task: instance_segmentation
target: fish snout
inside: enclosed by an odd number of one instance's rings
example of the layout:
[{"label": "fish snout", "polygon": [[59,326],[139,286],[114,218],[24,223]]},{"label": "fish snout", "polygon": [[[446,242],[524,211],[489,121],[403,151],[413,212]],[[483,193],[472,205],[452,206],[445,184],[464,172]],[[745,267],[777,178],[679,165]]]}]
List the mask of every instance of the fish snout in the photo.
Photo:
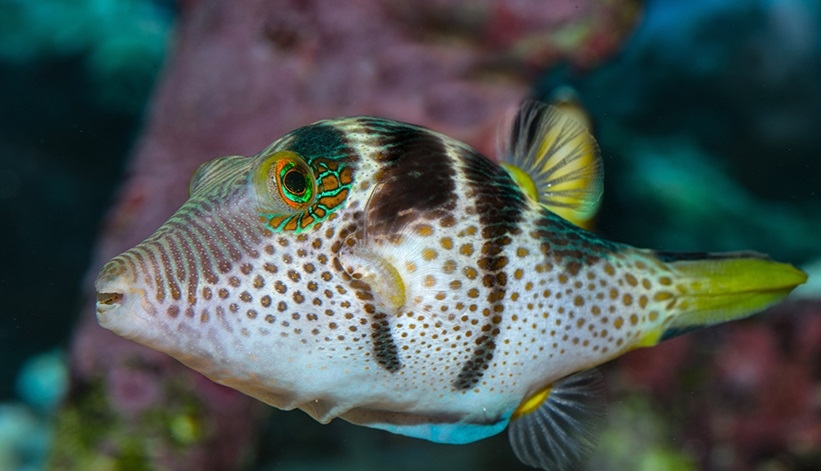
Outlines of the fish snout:
[{"label": "fish snout", "polygon": [[98,323],[104,328],[124,337],[143,343],[147,339],[151,338],[150,320],[156,313],[155,307],[146,301],[146,287],[142,282],[142,277],[134,271],[133,266],[129,261],[126,253],[111,260],[103,268],[95,281],[96,295],[96,315]]},{"label": "fish snout", "polygon": [[95,282],[96,296],[96,310],[98,321],[102,326],[108,328],[114,320],[115,315],[121,315],[124,308],[128,302],[132,301],[132,297],[137,295],[129,281],[132,277],[125,263],[120,258],[115,258],[107,263],[100,272]]}]

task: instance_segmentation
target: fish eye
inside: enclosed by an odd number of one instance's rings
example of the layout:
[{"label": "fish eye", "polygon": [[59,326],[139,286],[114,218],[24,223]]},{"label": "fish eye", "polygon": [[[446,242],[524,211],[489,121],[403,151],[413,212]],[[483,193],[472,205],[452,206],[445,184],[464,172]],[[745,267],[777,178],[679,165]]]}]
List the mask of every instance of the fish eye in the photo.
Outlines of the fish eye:
[{"label": "fish eye", "polygon": [[311,170],[299,155],[291,151],[281,151],[272,154],[264,164],[269,195],[282,201],[289,207],[295,210],[301,210],[313,201],[315,190],[315,184]]},{"label": "fish eye", "polygon": [[292,163],[289,163],[280,173],[281,187],[286,193],[289,199],[300,199],[305,197],[308,187],[307,175],[304,169],[298,167]]}]

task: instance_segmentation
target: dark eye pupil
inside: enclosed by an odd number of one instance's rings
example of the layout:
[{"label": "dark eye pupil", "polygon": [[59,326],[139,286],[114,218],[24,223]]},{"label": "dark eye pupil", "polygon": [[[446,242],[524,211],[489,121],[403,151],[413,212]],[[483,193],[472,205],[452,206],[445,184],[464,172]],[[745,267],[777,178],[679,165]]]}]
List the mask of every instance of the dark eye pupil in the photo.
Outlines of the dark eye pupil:
[{"label": "dark eye pupil", "polygon": [[305,176],[296,169],[292,169],[286,173],[283,179],[283,184],[288,191],[298,196],[304,194],[306,190],[306,181]]}]

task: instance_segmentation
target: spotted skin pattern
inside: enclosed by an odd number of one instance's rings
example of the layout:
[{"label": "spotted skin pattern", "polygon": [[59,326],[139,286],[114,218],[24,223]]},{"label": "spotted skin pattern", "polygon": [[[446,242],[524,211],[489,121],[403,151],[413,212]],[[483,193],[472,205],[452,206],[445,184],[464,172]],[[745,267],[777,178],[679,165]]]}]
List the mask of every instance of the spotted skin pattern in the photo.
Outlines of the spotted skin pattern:
[{"label": "spotted skin pattern", "polygon": [[[675,293],[685,290],[668,265],[651,252],[606,241],[559,218],[520,190],[504,169],[463,144],[421,127],[370,117],[321,121],[288,134],[254,157],[226,157],[206,163],[192,178],[190,200],[148,240],[108,262],[96,283],[104,306],[98,314],[101,324],[119,334],[169,354],[213,379],[283,409],[301,408],[323,423],[339,416],[349,421],[441,442],[464,443],[502,431],[518,405],[561,377],[602,363],[639,345],[647,336],[660,331],[680,308]],[[286,150],[298,155],[315,183],[315,197],[303,208],[293,211],[269,192],[260,167]]]}]

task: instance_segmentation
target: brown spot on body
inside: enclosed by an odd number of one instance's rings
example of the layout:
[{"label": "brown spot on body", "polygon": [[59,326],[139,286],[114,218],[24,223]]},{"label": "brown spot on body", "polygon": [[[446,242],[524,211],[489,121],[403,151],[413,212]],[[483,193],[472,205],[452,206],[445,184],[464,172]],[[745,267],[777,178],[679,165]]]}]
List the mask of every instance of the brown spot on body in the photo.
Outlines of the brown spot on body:
[{"label": "brown spot on body", "polygon": [[426,287],[431,287],[435,286],[436,282],[435,276],[431,275],[426,275],[423,281],[423,285]]},{"label": "brown spot on body", "polygon": [[220,260],[217,264],[217,269],[219,273],[224,274],[230,272],[232,268],[232,264],[228,261],[223,259],[224,260]]},{"label": "brown spot on body", "polygon": [[447,250],[451,250],[453,247],[453,242],[452,238],[448,237],[444,237],[440,239],[440,244],[443,249]]},{"label": "brown spot on body", "polygon": [[427,224],[421,224],[416,227],[415,231],[417,235],[424,237],[428,237],[432,235],[433,235],[433,227]]},{"label": "brown spot on body", "polygon": [[653,300],[658,302],[672,299],[675,296],[671,293],[666,291],[662,291],[657,293],[653,296]]},{"label": "brown spot on body", "polygon": [[265,285],[265,281],[264,280],[260,275],[256,275],[254,278],[253,283],[253,287],[257,289],[261,289]]},{"label": "brown spot on body", "polygon": [[625,295],[624,293],[622,300],[624,305],[627,306],[631,306],[633,302],[633,298],[631,294],[627,293]]}]

